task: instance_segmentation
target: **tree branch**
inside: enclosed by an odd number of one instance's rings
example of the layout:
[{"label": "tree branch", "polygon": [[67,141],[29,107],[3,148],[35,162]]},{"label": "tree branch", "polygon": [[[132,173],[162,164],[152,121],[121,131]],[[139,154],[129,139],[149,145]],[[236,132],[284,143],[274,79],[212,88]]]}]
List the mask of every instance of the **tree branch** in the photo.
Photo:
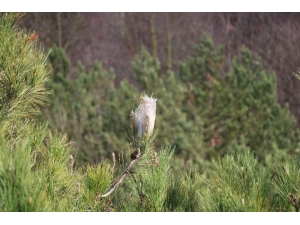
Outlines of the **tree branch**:
[{"label": "tree branch", "polygon": [[61,49],[62,47],[62,41],[61,26],[61,21],[60,12],[58,12],[57,15],[57,19],[58,33],[58,44]]},{"label": "tree branch", "polygon": [[101,198],[103,198],[109,196],[121,183],[129,172],[132,167],[140,157],[140,148],[136,148],[138,149],[136,151],[132,153],[131,158],[132,160],[128,166],[122,174],[120,178],[117,182],[110,185],[110,188],[108,192],[102,195],[101,194]]}]

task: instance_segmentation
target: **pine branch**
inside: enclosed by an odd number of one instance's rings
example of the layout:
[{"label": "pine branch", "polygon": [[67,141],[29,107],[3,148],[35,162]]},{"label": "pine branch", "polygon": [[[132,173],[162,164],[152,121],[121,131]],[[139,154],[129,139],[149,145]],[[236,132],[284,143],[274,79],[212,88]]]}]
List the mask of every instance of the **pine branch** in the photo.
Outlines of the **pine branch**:
[{"label": "pine branch", "polygon": [[140,157],[140,148],[137,148],[137,150],[131,154],[131,158],[132,160],[128,166],[122,174],[119,180],[115,183],[111,184],[110,189],[106,194],[101,195],[101,199],[102,198],[109,196],[121,183],[129,172],[132,167]]}]

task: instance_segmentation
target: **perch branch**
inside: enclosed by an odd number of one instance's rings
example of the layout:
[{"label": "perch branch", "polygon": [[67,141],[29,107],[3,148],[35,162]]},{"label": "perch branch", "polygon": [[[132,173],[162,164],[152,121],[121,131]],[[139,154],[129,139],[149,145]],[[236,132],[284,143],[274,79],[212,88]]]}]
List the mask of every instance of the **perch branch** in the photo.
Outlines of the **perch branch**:
[{"label": "perch branch", "polygon": [[110,185],[110,188],[108,192],[102,195],[101,194],[101,198],[103,198],[109,196],[121,183],[129,172],[132,167],[136,162],[139,159],[140,155],[140,148],[136,148],[138,149],[136,151],[132,153],[131,158],[132,160],[125,170],[122,174],[120,178],[117,182]]}]

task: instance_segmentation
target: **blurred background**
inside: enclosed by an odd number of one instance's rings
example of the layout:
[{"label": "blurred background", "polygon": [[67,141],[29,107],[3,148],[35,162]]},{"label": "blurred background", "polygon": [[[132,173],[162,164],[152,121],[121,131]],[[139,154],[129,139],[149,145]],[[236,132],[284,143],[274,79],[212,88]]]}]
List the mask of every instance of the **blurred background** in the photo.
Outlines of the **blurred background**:
[{"label": "blurred background", "polygon": [[291,74],[300,66],[299,57],[299,33],[300,17],[299,13],[197,13],[64,13],[40,13],[36,12],[26,14],[21,23],[26,28],[37,31],[41,44],[47,49],[51,48],[53,44],[64,48],[70,61],[72,62],[71,71],[75,71],[77,67],[77,62],[81,61],[84,65],[89,66],[96,60],[101,61],[105,69],[114,68],[118,81],[123,78],[130,79],[132,72],[131,62],[142,46],[146,46],[151,51],[153,40],[153,32],[155,32],[157,58],[166,65],[167,45],[171,41],[172,49],[172,69],[177,69],[179,62],[189,55],[200,41],[204,32],[212,37],[216,45],[224,44],[226,51],[226,61],[228,63],[242,45],[246,46],[253,52],[258,53],[261,57],[265,68],[275,71],[278,79],[278,99],[281,104],[288,102],[294,115],[300,120],[299,101],[299,84]]},{"label": "blurred background", "polygon": [[[300,123],[300,81],[292,75],[300,68],[300,13],[294,13],[120,13],[34,13],[26,13],[18,24],[33,32],[32,38],[37,40],[47,54],[51,48],[48,59],[51,70],[49,87],[52,91],[48,106],[43,109],[45,118],[49,121],[51,127],[61,132],[67,131],[77,150],[75,154],[80,163],[88,162],[95,163],[110,157],[111,151],[121,155],[128,150],[128,142],[124,133],[129,125],[129,114],[138,103],[139,92],[145,91],[158,99],[156,127],[159,133],[157,140],[158,146],[169,144],[176,147],[177,162],[183,165],[194,162],[204,166],[206,160],[217,155],[222,155],[242,144],[249,146],[263,161],[265,153],[286,148],[294,155],[298,144],[298,127]],[[248,97],[253,102],[247,103]]]}]

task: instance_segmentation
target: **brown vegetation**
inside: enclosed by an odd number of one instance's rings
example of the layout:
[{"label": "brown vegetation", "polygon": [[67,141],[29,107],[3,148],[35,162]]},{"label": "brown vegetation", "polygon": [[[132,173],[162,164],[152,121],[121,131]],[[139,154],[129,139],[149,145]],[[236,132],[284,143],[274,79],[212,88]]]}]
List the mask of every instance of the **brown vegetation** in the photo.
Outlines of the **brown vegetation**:
[{"label": "brown vegetation", "polygon": [[192,52],[196,44],[198,44],[204,32],[213,37],[215,43],[225,45],[226,59],[223,68],[225,72],[232,57],[238,53],[238,49],[244,45],[254,52],[261,56],[265,68],[275,71],[277,75],[278,85],[278,101],[283,105],[287,102],[300,125],[300,88],[300,84],[292,74],[300,67],[300,13],[248,13],[28,13],[22,20],[20,24],[37,32],[40,42],[47,48],[51,47],[54,42],[57,46],[65,48],[72,63],[72,72],[77,67],[76,62],[80,60],[85,65],[90,66],[94,60],[100,60],[106,69],[113,67],[117,76],[117,81],[124,77],[131,80],[132,68],[130,63],[133,59],[134,55],[139,52],[141,46],[146,46],[153,56],[157,56],[162,63],[162,69],[176,69],[180,61]]}]

